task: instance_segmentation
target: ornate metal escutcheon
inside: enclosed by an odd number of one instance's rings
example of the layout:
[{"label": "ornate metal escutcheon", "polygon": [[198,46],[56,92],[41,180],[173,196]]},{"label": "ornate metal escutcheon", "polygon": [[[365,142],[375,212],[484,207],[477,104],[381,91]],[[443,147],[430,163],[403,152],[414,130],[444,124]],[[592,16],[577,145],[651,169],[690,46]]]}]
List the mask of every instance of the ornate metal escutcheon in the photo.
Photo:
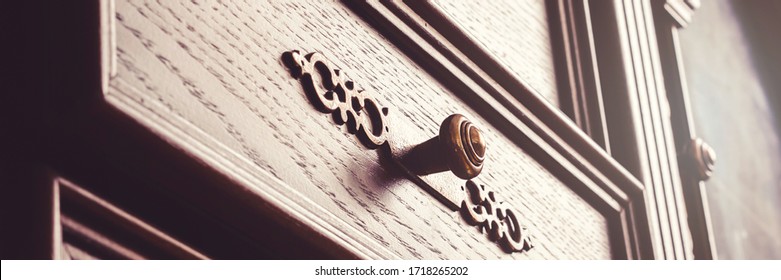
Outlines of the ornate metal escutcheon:
[{"label": "ornate metal escutcheon", "polygon": [[367,148],[375,149],[387,142],[387,134],[390,130],[385,119],[388,113],[388,108],[380,106],[369,93],[358,87],[355,82],[347,79],[342,71],[331,67],[329,63],[322,54],[314,52],[303,56],[299,51],[294,50],[283,54],[283,60],[289,69],[294,78],[300,79],[310,101],[317,109],[325,113],[332,113],[334,122],[340,125],[346,124],[349,132],[356,135]]},{"label": "ornate metal escutcheon", "polygon": [[[402,169],[406,170],[411,179],[454,211],[459,211],[467,223],[477,227],[488,235],[489,240],[496,242],[508,253],[527,251],[533,247],[531,235],[521,226],[515,213],[502,202],[497,202],[494,191],[487,191],[485,186],[477,184],[470,180],[481,173],[486,151],[486,144],[481,131],[461,114],[453,114],[444,120],[440,126],[440,134],[410,149],[396,159]],[[387,121],[388,108],[381,107],[369,93],[361,89],[340,70],[332,67],[322,54],[316,52],[303,55],[297,50],[283,53],[283,61],[290,71],[293,77],[301,81],[308,99],[316,109],[324,113],[331,113],[336,124],[347,126],[349,132],[356,135],[367,148],[376,149],[384,145],[390,147],[388,140],[389,129]],[[444,190],[433,186],[419,176],[446,171],[451,170],[456,177],[467,180],[460,193],[455,190],[447,190],[451,197],[443,194]]]},{"label": "ornate metal escutcheon", "polygon": [[518,218],[514,212],[502,202],[498,202],[494,192],[486,189],[484,185],[479,186],[469,179],[461,189],[464,191],[465,196],[460,209],[463,218],[470,224],[476,226],[488,234],[489,240],[496,242],[501,245],[504,250],[511,252],[518,252],[527,251],[533,248],[532,237],[526,228],[519,223]]}]

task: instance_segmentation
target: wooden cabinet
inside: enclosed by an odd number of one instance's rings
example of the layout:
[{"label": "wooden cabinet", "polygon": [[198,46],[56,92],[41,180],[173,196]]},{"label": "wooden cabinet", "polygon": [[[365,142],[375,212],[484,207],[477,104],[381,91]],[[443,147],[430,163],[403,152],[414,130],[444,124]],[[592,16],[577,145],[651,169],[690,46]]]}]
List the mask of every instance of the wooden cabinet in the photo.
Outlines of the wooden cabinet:
[{"label": "wooden cabinet", "polygon": [[[59,66],[50,74],[78,78],[76,87],[64,82],[63,95],[43,94],[66,105],[47,111],[36,135],[63,135],[60,143],[48,140],[31,165],[50,169],[50,178],[63,177],[113,203],[198,256],[216,258],[526,259],[588,259],[689,258],[693,256],[674,144],[669,125],[664,88],[654,70],[660,67],[650,3],[604,3],[593,5],[573,1],[475,4],[456,1],[409,2],[395,1],[238,1],[234,2],[114,0],[82,5],[82,20],[59,14],[64,26],[46,28],[47,36],[79,26],[94,29],[65,43],[70,47],[51,53],[58,65],[77,59],[87,65],[80,73]],[[413,148],[440,134],[440,124],[451,114],[462,114],[478,129],[486,147],[482,173],[466,181],[450,171],[422,174],[409,161]],[[604,107],[651,96],[626,112]],[[618,24],[627,19],[622,11],[646,14],[648,19],[631,18],[629,31]],[[624,79],[631,76],[634,81],[656,85],[638,92]],[[85,48],[76,58],[60,58],[69,50]],[[649,155],[643,145],[661,147]],[[465,144],[472,130],[462,127]],[[460,151],[442,150],[441,158]],[[607,31],[594,33],[592,24]],[[443,160],[435,156],[415,161]]]}]

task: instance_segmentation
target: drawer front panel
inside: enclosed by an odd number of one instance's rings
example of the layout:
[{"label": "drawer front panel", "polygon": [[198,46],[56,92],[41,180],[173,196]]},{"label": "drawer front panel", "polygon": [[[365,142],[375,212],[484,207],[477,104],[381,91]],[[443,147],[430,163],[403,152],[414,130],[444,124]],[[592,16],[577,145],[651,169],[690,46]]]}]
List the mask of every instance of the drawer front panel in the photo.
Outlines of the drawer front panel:
[{"label": "drawer front panel", "polygon": [[[197,2],[117,0],[112,15],[115,19],[112,28],[116,41],[111,48],[113,65],[105,95],[108,102],[188,153],[245,184],[253,199],[280,207],[307,226],[315,228],[362,257],[447,259],[493,258],[611,258],[606,218],[460,99],[454,95],[350,9],[339,2]],[[320,52],[388,110],[389,144],[399,149],[423,142],[437,134],[440,122],[452,113],[462,113],[483,130],[488,146],[486,166],[474,182],[491,188],[518,216],[519,221],[534,234],[534,248],[527,252],[507,253],[476,228],[408,178],[391,161],[382,158],[383,149],[367,149],[346,127],[335,124],[331,115],[319,112],[307,98],[301,82],[293,77],[280,57],[288,51]],[[457,193],[464,180],[446,181]],[[531,72],[537,63],[526,64]]]},{"label": "drawer front panel", "polygon": [[559,104],[550,34],[545,1],[538,0],[526,1],[514,1],[510,0],[486,1],[431,0],[429,4],[409,2],[409,5],[430,5],[432,9],[446,16],[456,27],[464,32],[482,48],[490,54],[528,87],[542,96],[555,106]]}]

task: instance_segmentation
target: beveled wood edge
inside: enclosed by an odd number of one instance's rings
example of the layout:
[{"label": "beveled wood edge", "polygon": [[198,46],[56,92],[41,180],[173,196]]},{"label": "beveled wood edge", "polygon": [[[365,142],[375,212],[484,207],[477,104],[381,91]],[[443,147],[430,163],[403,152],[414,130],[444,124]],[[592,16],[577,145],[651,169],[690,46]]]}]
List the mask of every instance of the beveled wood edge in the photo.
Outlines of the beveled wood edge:
[{"label": "beveled wood edge", "polygon": [[285,213],[289,213],[292,218],[320,232],[326,237],[360,258],[369,259],[387,258],[400,259],[399,257],[349,224],[338,218],[331,215],[318,215],[327,211],[285,183],[253,165],[249,160],[239,155],[183,118],[167,112],[166,108],[154,100],[146,100],[143,106],[135,101],[131,96],[142,94],[120,79],[113,78],[108,92],[104,93],[106,102],[113,107],[150,130],[161,138],[174,143],[184,153],[195,160],[204,162],[244,188],[237,191],[248,194],[253,197],[257,197]]},{"label": "beveled wood edge", "polygon": [[566,112],[570,118],[610,155],[610,147],[603,98],[594,42],[590,10],[587,1],[569,0],[559,0],[555,1],[546,1],[549,19],[557,85],[561,97],[560,104],[561,110]]},{"label": "beveled wood edge", "polygon": [[104,0],[99,2],[100,16],[99,14],[100,25],[101,63],[101,88],[104,93],[108,91],[110,79],[116,75],[116,40],[115,23],[116,19],[115,14],[115,0]]},{"label": "beveled wood edge", "polygon": [[[596,207],[608,217],[618,217],[622,236],[610,243],[625,246],[624,258],[653,258],[653,245],[647,223],[643,185],[579,129],[569,118],[515,79],[515,85],[499,84],[454,46],[407,6],[396,1],[385,1],[381,4],[371,1],[360,4],[348,2],[359,14],[367,12],[366,20],[384,29],[387,37],[409,55],[424,63],[437,64],[436,70],[420,65],[446,84],[463,82],[462,99],[466,98],[473,108],[500,119],[492,123],[498,126],[507,125],[514,133],[503,132],[512,140],[527,136],[542,153],[533,153],[533,157],[539,161],[554,161],[571,174],[556,174],[557,176],[574,175],[577,180],[595,194],[608,193],[610,198],[597,195],[604,202],[617,201],[621,206],[608,211]],[[519,98],[515,99],[508,91],[514,89]],[[450,74],[453,78],[442,78],[443,73]],[[530,147],[520,146],[529,152]],[[528,101],[528,108],[521,100]],[[576,176],[584,173],[583,177]]]},{"label": "beveled wood edge", "polygon": [[[210,259],[200,252],[182,243],[154,227],[73,183],[61,177],[57,177],[54,181],[56,206],[55,211],[55,227],[61,230],[59,218],[67,218],[60,212],[61,199],[66,196],[70,199],[75,199],[80,206],[90,208],[100,215],[108,217],[108,219],[120,224],[150,241],[164,246],[172,253],[187,259]],[[62,244],[62,237],[61,232],[54,235],[60,248]],[[57,257],[63,257],[62,253],[57,249]],[[70,220],[72,223],[77,221]]]},{"label": "beveled wood edge", "polygon": [[[670,103],[670,117],[672,121],[675,141],[675,148],[679,154],[678,161],[680,167],[685,167],[687,160],[684,150],[689,141],[697,137],[692,115],[687,83],[678,33],[679,29],[685,28],[691,20],[693,11],[700,5],[685,5],[680,2],[697,3],[687,0],[656,0],[652,6],[654,10],[654,20],[657,27],[657,35],[661,57],[666,89]],[[692,235],[694,259],[717,259],[717,251],[707,198],[707,190],[704,184],[690,170],[682,169],[681,178],[688,217],[687,221]],[[686,15],[685,20],[680,17],[681,12]]]},{"label": "beveled wood edge", "polygon": [[[106,259],[110,259],[114,258],[118,259],[137,260],[148,259],[135,251],[115,241],[110,237],[100,233],[72,218],[67,215],[60,215],[60,223],[66,231],[70,232],[72,235],[76,235],[80,238],[86,239],[91,245],[114,254],[114,256],[106,257]],[[69,254],[67,249],[62,251],[62,253],[58,259],[65,260],[73,259],[73,255]],[[65,249],[65,243],[61,244]],[[99,259],[99,257],[94,258]]]},{"label": "beveled wood edge", "polygon": [[[655,245],[654,255],[658,258],[689,258],[691,254],[691,237],[688,226],[684,221],[687,216],[682,198],[679,173],[669,120],[666,116],[668,112],[668,103],[664,85],[657,40],[649,1],[596,1],[591,3],[595,11],[603,12],[593,19],[597,25],[595,35],[603,41],[603,47],[597,50],[599,59],[604,62],[603,73],[610,73],[620,78],[605,80],[604,86],[611,89],[613,109],[627,106],[621,110],[608,110],[609,117],[615,119],[611,136],[616,139],[633,139],[626,142],[613,142],[622,152],[615,155],[639,176],[647,187],[647,201],[650,231]],[[622,57],[616,60],[616,53]],[[623,123],[620,118],[626,118]],[[624,113],[628,109],[630,114]]]},{"label": "beveled wood edge", "polygon": [[669,17],[673,20],[678,27],[685,27],[692,21],[694,12],[700,5],[700,0],[654,0],[657,2],[662,2],[663,7]]},{"label": "beveled wood edge", "polygon": [[63,243],[62,229],[60,211],[61,208],[60,204],[60,195],[59,178],[55,177],[51,174],[48,174],[51,181],[51,197],[50,197],[52,205],[51,218],[52,227],[51,238],[51,259],[55,260],[59,259],[63,259],[62,245]]},{"label": "beveled wood edge", "polygon": [[135,103],[128,91],[140,92],[116,77],[116,41],[114,0],[101,1],[101,60],[102,96],[109,105],[143,126],[166,141],[176,142],[181,151],[196,160],[205,162],[230,179],[245,188],[237,191],[241,193],[249,193],[276,207],[279,212],[289,213],[291,218],[316,230],[329,240],[348,251],[355,257],[363,259],[400,259],[402,258],[342,220],[332,216],[325,219],[318,214],[326,211],[283,182],[264,171],[254,167],[251,163],[186,120],[173,114],[167,114],[164,106],[153,100],[145,103],[148,107]]},{"label": "beveled wood edge", "polygon": [[[449,31],[458,35],[441,35],[436,23],[406,20],[411,28],[419,33],[424,32],[422,37],[432,49],[440,53],[438,58],[453,60],[451,68],[474,80],[475,84],[489,88],[480,90],[486,92],[480,98],[491,99],[512,111],[513,117],[526,123],[562,153],[584,163],[583,169],[589,169],[603,174],[613,182],[624,187],[622,191],[630,194],[643,192],[644,188],[640,182],[608,154],[559,109],[553,106],[537,93],[509,74],[506,69],[491,58],[482,47],[472,41],[461,30],[453,29]],[[427,10],[425,2],[415,2],[419,5],[409,6],[398,1],[383,1],[385,6],[406,13],[406,17],[417,17],[424,21],[423,16],[417,16],[421,9],[431,12],[437,12],[437,10]],[[446,38],[459,37],[458,43],[474,45],[466,52]],[[482,69],[475,61],[478,60],[496,65],[492,70]],[[435,16],[443,21],[447,20],[446,16],[440,14]],[[444,39],[448,41],[436,41]]]},{"label": "beveled wood edge", "polygon": [[[534,143],[534,147],[544,151],[543,155],[550,155],[558,164],[567,169],[569,174],[586,178],[590,176],[601,176],[601,174],[591,174],[585,173],[576,168],[578,162],[558,158],[561,154],[554,146],[546,144],[544,137],[550,134],[541,134],[534,132],[535,126],[529,126],[523,123],[520,119],[513,117],[512,107],[508,108],[492,97],[483,89],[484,85],[458,69],[459,65],[451,59],[440,53],[436,53],[434,45],[428,44],[424,38],[418,36],[413,29],[405,25],[402,18],[395,17],[392,12],[400,12],[392,8],[403,8],[403,6],[390,6],[390,10],[386,10],[381,6],[371,8],[381,16],[388,20],[388,25],[393,28],[397,28],[399,33],[393,36],[403,36],[398,40],[408,40],[416,46],[404,45],[399,46],[413,57],[425,54],[424,60],[431,60],[432,64],[437,63],[441,68],[428,70],[434,74],[447,72],[453,76],[445,77],[441,76],[435,77],[447,85],[456,84],[460,87],[452,89],[456,93],[462,93],[461,99],[470,98],[469,106],[489,117],[498,117],[502,123],[497,125],[496,120],[492,121],[497,127],[508,126],[513,134],[507,136],[517,144],[517,136],[522,136],[528,138]],[[620,191],[615,192],[590,185],[593,193],[601,197],[601,202],[607,203],[613,211],[619,211],[621,203],[627,200],[627,195]],[[450,46],[446,40],[437,42],[444,46]],[[527,118],[536,119],[533,115],[526,115]],[[528,151],[530,147],[518,145]],[[414,47],[420,48],[419,52],[415,52]],[[415,14],[402,14],[413,17]],[[590,182],[588,178],[580,181]],[[499,130],[506,134],[508,130]],[[535,159],[540,160],[539,155]],[[493,89],[500,90],[494,86]]]}]

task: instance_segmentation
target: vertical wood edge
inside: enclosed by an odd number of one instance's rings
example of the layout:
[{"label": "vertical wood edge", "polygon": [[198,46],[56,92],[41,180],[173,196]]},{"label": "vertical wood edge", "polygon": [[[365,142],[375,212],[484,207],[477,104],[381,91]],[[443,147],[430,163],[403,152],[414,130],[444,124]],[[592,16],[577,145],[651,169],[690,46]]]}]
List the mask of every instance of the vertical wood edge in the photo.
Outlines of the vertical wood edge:
[{"label": "vertical wood edge", "polygon": [[707,200],[707,191],[702,183],[692,172],[688,167],[688,159],[685,152],[686,146],[690,140],[696,138],[689,97],[686,77],[683,62],[678,30],[685,28],[697,6],[686,6],[687,21],[682,22],[671,9],[675,7],[683,7],[679,0],[672,0],[664,1],[660,0],[653,3],[654,14],[659,50],[662,58],[661,65],[664,74],[667,96],[670,106],[670,115],[674,140],[674,148],[678,156],[677,159],[680,170],[679,174],[681,181],[681,193],[687,213],[686,219],[691,235],[693,258],[698,259],[716,259],[717,255]]},{"label": "vertical wood edge", "polygon": [[[613,106],[624,106],[624,110],[608,109],[609,119],[615,120],[611,129],[611,139],[635,139],[628,144],[613,141],[615,146],[614,154],[622,154],[620,161],[631,168],[646,187],[646,206],[649,215],[648,220],[655,243],[655,258],[680,259],[689,259],[692,255],[692,238],[689,226],[686,222],[687,210],[684,206],[678,156],[679,151],[674,143],[673,122],[669,115],[670,108],[667,89],[668,82],[664,64],[666,57],[664,51],[660,50],[657,35],[659,26],[655,22],[651,3],[643,1],[613,1],[609,3],[591,3],[615,13],[615,21],[600,19],[602,44],[601,57],[606,64],[600,64],[602,74],[608,74],[619,78],[608,82],[609,94],[614,99]],[[614,59],[616,51],[620,53],[622,63],[609,63]],[[617,31],[615,35],[605,35],[611,29]],[[620,118],[629,118],[624,123]]]},{"label": "vertical wood edge", "polygon": [[63,246],[63,241],[61,219],[61,206],[60,185],[60,181],[56,179],[52,181],[52,200],[51,202],[53,206],[52,213],[52,259],[57,260],[66,258],[62,250]]},{"label": "vertical wood edge", "polygon": [[594,42],[591,18],[588,3],[579,1],[561,0],[547,2],[547,7],[552,36],[552,40],[557,77],[562,104],[562,110],[608,154],[610,154],[610,148],[604,109],[604,105]]},{"label": "vertical wood edge", "polygon": [[116,38],[115,23],[116,19],[115,14],[115,0],[100,0],[100,16],[100,31],[101,69],[101,89],[104,94],[108,93],[110,79],[116,76],[117,69],[116,66]]}]

